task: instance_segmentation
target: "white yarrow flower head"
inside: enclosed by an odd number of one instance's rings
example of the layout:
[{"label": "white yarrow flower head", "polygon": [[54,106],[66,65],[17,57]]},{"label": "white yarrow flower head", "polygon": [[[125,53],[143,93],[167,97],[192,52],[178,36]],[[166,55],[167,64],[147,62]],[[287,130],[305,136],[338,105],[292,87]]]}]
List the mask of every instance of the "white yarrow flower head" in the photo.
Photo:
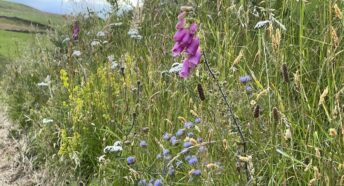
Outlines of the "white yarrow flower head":
[{"label": "white yarrow flower head", "polygon": [[80,57],[81,55],[81,51],[75,50],[74,52],[73,50],[72,56],[75,57]]},{"label": "white yarrow flower head", "polygon": [[128,35],[133,36],[134,35],[138,35],[139,33],[137,28],[130,28],[128,32]]},{"label": "white yarrow flower head", "polygon": [[102,162],[105,161],[105,155],[101,155],[103,156],[98,157],[98,162]]},{"label": "white yarrow flower head", "polygon": [[114,153],[121,152],[123,150],[122,145],[121,147],[122,143],[121,141],[116,141],[113,146],[106,146],[103,151],[105,152],[103,153],[109,153],[116,152]]},{"label": "white yarrow flower head", "polygon": [[120,26],[124,23],[120,22],[116,22],[118,23],[115,23],[112,25],[116,26]]},{"label": "white yarrow flower head", "polygon": [[255,25],[254,29],[259,29],[271,23],[271,21],[269,20],[263,20],[265,21],[260,21]]},{"label": "white yarrow flower head", "polygon": [[52,119],[44,118],[42,121],[43,124],[48,124],[53,122],[53,120]]},{"label": "white yarrow flower head", "polygon": [[91,44],[92,47],[95,47],[100,45],[100,42],[98,41],[92,41]]},{"label": "white yarrow flower head", "polygon": [[169,71],[169,73],[179,73],[181,70],[183,66],[183,64],[181,63],[174,63]]},{"label": "white yarrow flower head", "polygon": [[96,36],[99,37],[105,37],[106,35],[106,33],[102,31],[98,32]]}]

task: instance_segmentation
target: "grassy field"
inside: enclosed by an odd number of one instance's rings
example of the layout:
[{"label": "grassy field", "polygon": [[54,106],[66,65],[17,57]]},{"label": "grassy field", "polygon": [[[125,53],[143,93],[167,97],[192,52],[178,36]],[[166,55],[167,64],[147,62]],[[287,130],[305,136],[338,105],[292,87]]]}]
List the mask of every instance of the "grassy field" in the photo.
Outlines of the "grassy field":
[{"label": "grassy field", "polygon": [[29,47],[26,45],[30,45],[33,44],[35,39],[35,35],[34,34],[20,33],[0,30],[0,55],[7,58],[15,58],[16,56],[20,56],[21,53],[24,48]]},{"label": "grassy field", "polygon": [[[319,0],[307,1],[216,1],[200,0],[193,3],[186,1],[172,1],[146,0],[142,11],[136,10],[121,17],[114,15],[105,21],[91,15],[78,17],[80,29],[78,40],[66,39],[71,33],[70,29],[61,30],[48,36],[54,45],[49,47],[43,42],[38,42],[34,49],[8,67],[3,83],[8,96],[9,114],[15,119],[30,138],[30,150],[27,154],[37,168],[49,168],[50,174],[46,181],[54,184],[123,185],[136,185],[152,179],[155,185],[208,185],[344,185],[344,96],[343,36],[344,24],[342,12],[344,2]],[[201,63],[192,70],[188,78],[181,78],[172,66],[176,62],[181,63],[187,55],[172,58],[173,39],[181,7],[186,4],[190,6],[186,17],[188,25],[195,22],[199,26],[196,34],[199,38],[202,52]],[[73,27],[71,21],[65,28]],[[183,40],[190,35],[183,35]]]}]

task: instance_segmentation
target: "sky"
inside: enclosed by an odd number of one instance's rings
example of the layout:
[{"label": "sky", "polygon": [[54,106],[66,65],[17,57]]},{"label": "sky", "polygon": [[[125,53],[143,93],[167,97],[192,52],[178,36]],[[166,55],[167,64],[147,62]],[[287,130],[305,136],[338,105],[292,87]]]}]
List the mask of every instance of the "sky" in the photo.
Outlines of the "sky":
[{"label": "sky", "polygon": [[[94,11],[98,12],[102,11],[103,12],[108,12],[111,10],[111,6],[105,1],[107,0],[8,0],[10,1],[24,4],[33,7],[42,11],[59,14],[72,14],[79,13],[85,11],[89,8]],[[126,0],[122,0],[121,4],[125,4],[124,1],[128,2],[134,5],[136,5],[138,1],[142,4],[142,0]]]}]

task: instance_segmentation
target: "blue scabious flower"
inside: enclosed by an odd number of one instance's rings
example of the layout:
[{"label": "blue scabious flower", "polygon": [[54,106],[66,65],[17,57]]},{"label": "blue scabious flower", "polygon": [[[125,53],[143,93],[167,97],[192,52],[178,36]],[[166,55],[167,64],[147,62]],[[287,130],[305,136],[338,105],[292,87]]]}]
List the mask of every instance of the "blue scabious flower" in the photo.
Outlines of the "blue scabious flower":
[{"label": "blue scabious flower", "polygon": [[196,124],[202,123],[200,122],[202,121],[201,118],[196,118],[195,121]]},{"label": "blue scabious flower", "polygon": [[182,149],[181,153],[184,154],[188,153],[189,151],[189,149],[187,148],[183,148],[185,149]]},{"label": "blue scabious flower", "polygon": [[178,143],[179,142],[175,136],[172,136],[170,140],[171,144],[173,145],[177,145]]},{"label": "blue scabious flower", "polygon": [[169,176],[173,176],[175,172],[175,170],[173,166],[170,166],[168,169],[168,174]]},{"label": "blue scabious flower", "polygon": [[162,156],[167,156],[170,152],[170,150],[168,149],[164,149],[162,154],[164,155]]},{"label": "blue scabious flower", "polygon": [[201,170],[197,169],[195,171],[194,169],[191,173],[192,176],[200,176],[201,174]]},{"label": "blue scabious flower", "polygon": [[129,156],[127,159],[127,163],[130,165],[135,163],[136,162],[136,158],[132,156]]},{"label": "blue scabious flower", "polygon": [[243,76],[242,75],[239,79],[241,83],[246,83],[252,80],[251,76],[247,75]]},{"label": "blue scabious flower", "polygon": [[194,136],[194,135],[192,132],[188,132],[187,134],[188,138],[189,136],[190,138]]},{"label": "blue scabious flower", "polygon": [[194,124],[191,122],[186,122],[184,125],[185,130],[186,129],[189,129],[193,127]]},{"label": "blue scabious flower", "polygon": [[163,184],[162,180],[158,179],[156,181],[155,179],[154,186],[163,186]]},{"label": "blue scabious flower", "polygon": [[185,129],[179,129],[176,133],[177,138],[178,137],[182,135],[183,135]]},{"label": "blue scabious flower", "polygon": [[170,140],[171,136],[171,134],[170,134],[166,132],[165,134],[164,132],[163,139],[167,141]]},{"label": "blue scabious flower", "polygon": [[189,165],[193,165],[197,163],[198,161],[197,157],[195,156],[190,156],[192,157],[188,160],[187,160]]},{"label": "blue scabious flower", "polygon": [[161,159],[162,157],[161,153],[160,155],[159,153],[156,157],[156,159]]},{"label": "blue scabious flower", "polygon": [[204,142],[203,141],[203,139],[199,137],[198,139],[197,137],[197,142],[200,143]]},{"label": "blue scabious flower", "polygon": [[141,140],[139,144],[140,147],[145,148],[147,147],[147,145],[146,141],[142,140]]},{"label": "blue scabious flower", "polygon": [[184,148],[188,148],[188,147],[192,146],[192,143],[189,141],[188,141],[183,144]]},{"label": "blue scabious flower", "polygon": [[185,158],[186,161],[188,161],[193,157],[191,155],[187,155]]},{"label": "blue scabious flower", "polygon": [[248,92],[250,92],[254,89],[250,86],[246,86],[246,91]]}]

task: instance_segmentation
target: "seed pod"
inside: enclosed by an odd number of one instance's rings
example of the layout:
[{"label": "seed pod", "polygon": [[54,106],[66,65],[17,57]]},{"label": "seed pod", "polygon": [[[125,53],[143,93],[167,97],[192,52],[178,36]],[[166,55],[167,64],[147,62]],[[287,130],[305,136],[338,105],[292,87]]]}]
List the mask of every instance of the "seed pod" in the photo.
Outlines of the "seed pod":
[{"label": "seed pod", "polygon": [[283,78],[286,83],[289,83],[289,75],[288,68],[286,64],[283,64],[282,67],[282,72]]},{"label": "seed pod", "polygon": [[258,118],[260,115],[260,106],[257,104],[254,109],[254,118]]},{"label": "seed pod", "polygon": [[202,86],[203,85],[199,84],[197,86],[198,93],[201,100],[204,101],[205,99],[204,91]]},{"label": "seed pod", "polygon": [[275,106],[272,111],[273,112],[273,116],[276,122],[280,121],[279,120],[279,112],[277,108]]}]

